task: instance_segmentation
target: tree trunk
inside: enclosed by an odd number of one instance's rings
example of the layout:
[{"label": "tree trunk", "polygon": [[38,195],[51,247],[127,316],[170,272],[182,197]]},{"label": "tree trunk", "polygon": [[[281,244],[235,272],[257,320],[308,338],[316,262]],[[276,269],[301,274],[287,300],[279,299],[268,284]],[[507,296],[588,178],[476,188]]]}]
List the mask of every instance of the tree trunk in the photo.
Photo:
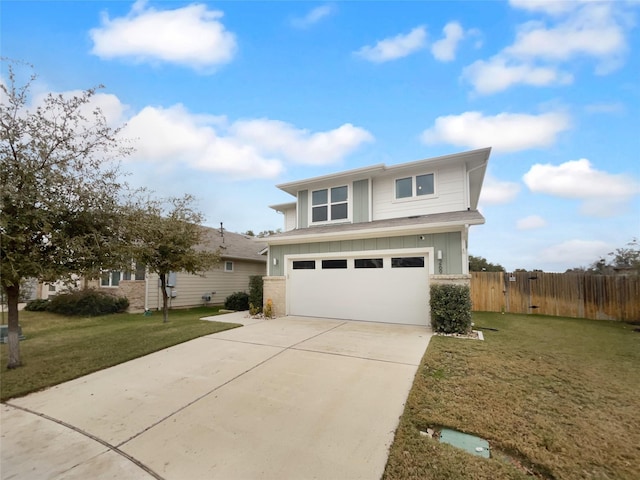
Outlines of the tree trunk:
[{"label": "tree trunk", "polygon": [[161,283],[161,287],[163,302],[163,323],[168,323],[168,304],[167,281],[167,274],[163,273],[160,276]]},{"label": "tree trunk", "polygon": [[19,294],[19,283],[15,285],[6,287],[5,288],[8,304],[8,363],[7,368],[10,369],[18,368],[22,365],[20,357],[19,332],[19,316],[18,312]]}]

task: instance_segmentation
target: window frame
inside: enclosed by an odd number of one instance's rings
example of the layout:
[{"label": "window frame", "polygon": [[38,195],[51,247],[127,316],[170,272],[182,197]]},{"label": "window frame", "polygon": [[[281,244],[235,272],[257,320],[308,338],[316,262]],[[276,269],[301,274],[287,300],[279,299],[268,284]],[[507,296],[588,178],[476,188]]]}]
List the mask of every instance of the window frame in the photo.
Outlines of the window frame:
[{"label": "window frame", "polygon": [[[437,189],[436,187],[437,171],[431,171],[412,175],[406,175],[393,178],[393,184],[392,188],[393,194],[393,202],[402,202],[429,199],[437,197]],[[419,194],[418,191],[418,177],[427,177],[432,175],[433,181],[433,193]],[[411,196],[398,197],[398,181],[406,180],[410,178],[411,180]]]},{"label": "window frame", "polygon": [[[310,225],[315,225],[350,222],[351,218],[351,198],[352,192],[349,184],[343,184],[310,190],[309,203],[309,213]],[[338,189],[341,188],[346,188],[346,199],[334,201],[332,197],[332,190]],[[346,213],[345,217],[337,218],[332,218],[333,207],[342,206],[342,205],[346,206]],[[314,204],[314,193],[326,191],[326,203],[322,203]],[[314,210],[324,208],[326,211],[326,219],[322,220],[314,220]]]},{"label": "window frame", "polygon": [[[234,271],[234,262],[230,260],[226,260],[225,262],[224,260],[224,266],[223,268],[225,273],[233,273]],[[230,265],[231,268],[226,268]]]}]

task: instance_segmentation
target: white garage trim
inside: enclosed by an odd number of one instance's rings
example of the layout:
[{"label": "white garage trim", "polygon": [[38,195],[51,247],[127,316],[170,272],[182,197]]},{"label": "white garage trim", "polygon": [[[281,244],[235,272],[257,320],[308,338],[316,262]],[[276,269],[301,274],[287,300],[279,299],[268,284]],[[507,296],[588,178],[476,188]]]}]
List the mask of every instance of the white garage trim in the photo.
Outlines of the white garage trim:
[{"label": "white garage trim", "polygon": [[[424,247],[422,248],[373,250],[284,255],[284,270],[286,281],[286,309],[288,315],[324,316],[328,317],[381,322],[429,325],[429,277],[434,271],[434,247]],[[392,258],[424,256],[424,265],[417,268],[391,268]],[[383,268],[355,268],[353,259],[383,258]],[[321,265],[322,260],[347,260],[345,267],[336,269],[323,269]],[[316,261],[316,268],[309,270],[292,270],[293,261]]]}]

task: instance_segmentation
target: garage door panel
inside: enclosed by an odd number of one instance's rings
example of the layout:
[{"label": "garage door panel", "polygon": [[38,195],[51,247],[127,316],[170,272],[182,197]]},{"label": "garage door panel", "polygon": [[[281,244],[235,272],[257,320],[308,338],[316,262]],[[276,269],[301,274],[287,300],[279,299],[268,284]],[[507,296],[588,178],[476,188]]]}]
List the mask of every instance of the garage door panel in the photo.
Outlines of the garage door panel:
[{"label": "garage door panel", "polygon": [[[317,258],[314,269],[294,270],[290,262],[287,284],[287,293],[289,305],[289,314],[394,323],[426,325],[428,321],[428,269],[426,260],[423,267],[391,268],[391,256],[385,256],[383,260],[383,268],[354,268],[355,258],[348,258],[347,268],[323,269],[321,260]],[[363,252],[363,259],[371,259],[370,254]],[[340,262],[324,262],[328,265],[340,265]],[[323,260],[342,260],[339,256]],[[360,265],[368,263],[362,261]]]}]

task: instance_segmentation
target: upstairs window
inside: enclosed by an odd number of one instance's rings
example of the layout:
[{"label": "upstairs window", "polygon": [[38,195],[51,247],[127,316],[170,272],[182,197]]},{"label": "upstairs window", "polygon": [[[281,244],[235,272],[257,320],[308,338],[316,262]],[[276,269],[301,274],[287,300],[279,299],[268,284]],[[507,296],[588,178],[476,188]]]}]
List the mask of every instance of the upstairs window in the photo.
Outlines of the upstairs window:
[{"label": "upstairs window", "polygon": [[420,175],[396,179],[395,184],[395,199],[413,198],[421,196],[435,195],[435,184],[433,172],[428,174]]},{"label": "upstairs window", "polygon": [[312,222],[323,222],[348,219],[348,186],[341,186],[328,189],[316,190],[312,192]]}]

